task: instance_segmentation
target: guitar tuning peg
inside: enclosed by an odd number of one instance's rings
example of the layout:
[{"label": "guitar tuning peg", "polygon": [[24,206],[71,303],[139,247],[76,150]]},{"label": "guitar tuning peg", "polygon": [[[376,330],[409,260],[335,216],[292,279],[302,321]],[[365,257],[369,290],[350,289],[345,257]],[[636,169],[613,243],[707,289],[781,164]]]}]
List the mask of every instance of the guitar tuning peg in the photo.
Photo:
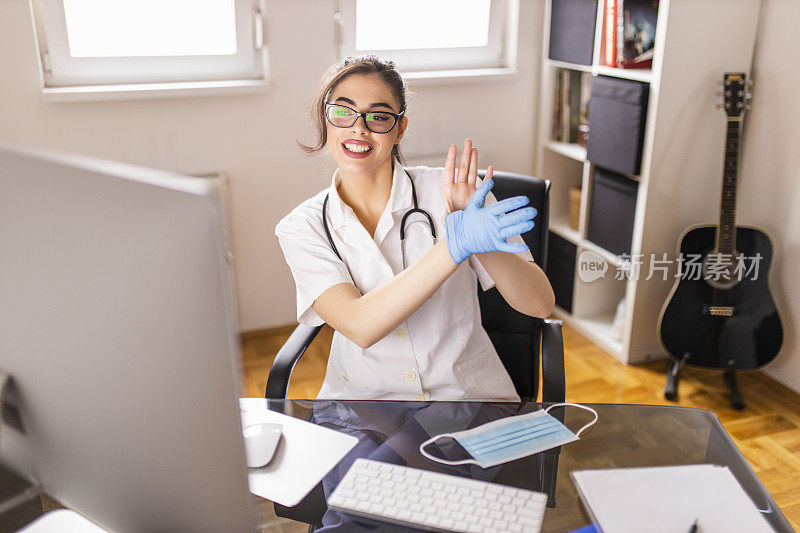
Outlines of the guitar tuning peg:
[{"label": "guitar tuning peg", "polygon": [[748,88],[752,88],[754,84],[754,81],[752,79],[748,79],[746,83],[746,85]]},{"label": "guitar tuning peg", "polygon": [[753,96],[751,92],[747,92],[744,97],[745,97],[746,100],[748,100],[752,99]]}]

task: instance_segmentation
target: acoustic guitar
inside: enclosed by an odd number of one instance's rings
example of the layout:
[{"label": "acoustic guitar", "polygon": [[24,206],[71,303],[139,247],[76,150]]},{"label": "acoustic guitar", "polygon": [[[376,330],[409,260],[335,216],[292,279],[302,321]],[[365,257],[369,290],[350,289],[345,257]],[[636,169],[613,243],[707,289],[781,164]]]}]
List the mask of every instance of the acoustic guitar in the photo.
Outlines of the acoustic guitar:
[{"label": "acoustic guitar", "polygon": [[736,371],[758,369],[773,360],[781,348],[783,337],[781,321],[768,288],[768,275],[772,257],[772,248],[768,235],[756,228],[736,226],[735,215],[737,179],[744,110],[749,107],[751,82],[746,81],[744,73],[726,73],[723,82],[723,108],[727,115],[721,202],[718,225],[694,225],[683,232],[678,246],[679,276],[661,312],[658,324],[662,346],[671,358],[667,374],[665,398],[676,400],[679,371],[686,365],[699,368],[724,370],[726,380],[731,392],[731,405],[737,409],[744,409],[744,404],[736,382]]}]

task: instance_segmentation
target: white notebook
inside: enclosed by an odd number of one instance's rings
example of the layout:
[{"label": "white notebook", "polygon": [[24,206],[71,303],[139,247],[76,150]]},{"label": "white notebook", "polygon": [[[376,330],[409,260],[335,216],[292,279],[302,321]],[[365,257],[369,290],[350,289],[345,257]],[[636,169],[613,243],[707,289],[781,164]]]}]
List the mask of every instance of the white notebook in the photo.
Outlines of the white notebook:
[{"label": "white notebook", "polygon": [[729,533],[733,531],[746,531],[750,533],[769,532],[773,530],[726,466],[702,465],[576,471],[571,474],[583,502],[594,521],[606,533],[639,533],[645,531],[652,533],[688,532],[693,522],[697,519],[698,533]]}]

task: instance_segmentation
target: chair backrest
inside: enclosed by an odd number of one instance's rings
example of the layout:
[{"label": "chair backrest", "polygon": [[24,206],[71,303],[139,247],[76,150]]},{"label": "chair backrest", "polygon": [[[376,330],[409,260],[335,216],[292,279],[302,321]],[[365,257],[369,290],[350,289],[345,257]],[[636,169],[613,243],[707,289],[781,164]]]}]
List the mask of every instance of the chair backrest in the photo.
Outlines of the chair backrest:
[{"label": "chair backrest", "polygon": [[[482,318],[482,323],[512,380],[519,396],[523,399],[536,400],[539,387],[539,362],[540,340],[542,319],[527,316],[513,309],[504,299],[495,287],[485,292],[478,286],[478,295]],[[499,201],[513,196],[524,195],[530,199],[530,205],[538,210],[533,229],[522,236],[538,266],[544,270],[546,266],[550,181],[531,176],[495,171],[493,175],[494,184],[492,192]],[[479,174],[482,179],[486,173],[482,169]]]}]

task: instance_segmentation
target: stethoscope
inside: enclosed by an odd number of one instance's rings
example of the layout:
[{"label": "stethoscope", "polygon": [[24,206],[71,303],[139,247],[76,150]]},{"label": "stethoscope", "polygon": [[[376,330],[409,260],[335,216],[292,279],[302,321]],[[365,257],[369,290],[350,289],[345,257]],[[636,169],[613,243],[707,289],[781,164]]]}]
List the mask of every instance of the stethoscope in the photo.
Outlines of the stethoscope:
[{"label": "stethoscope", "polygon": [[[436,245],[436,237],[435,228],[431,216],[424,210],[420,209],[418,205],[414,183],[408,171],[403,169],[411,182],[413,204],[413,208],[407,211],[401,220],[400,233],[403,270],[407,267],[406,261],[405,244],[405,237],[406,221],[409,216],[416,212],[423,214],[427,219],[431,234],[433,244]],[[326,211],[329,193],[325,197],[322,207],[322,218],[325,232],[329,242],[333,250],[339,259],[343,260],[333,240],[328,227]],[[420,223],[424,223],[424,220],[417,220],[409,224]]]}]

